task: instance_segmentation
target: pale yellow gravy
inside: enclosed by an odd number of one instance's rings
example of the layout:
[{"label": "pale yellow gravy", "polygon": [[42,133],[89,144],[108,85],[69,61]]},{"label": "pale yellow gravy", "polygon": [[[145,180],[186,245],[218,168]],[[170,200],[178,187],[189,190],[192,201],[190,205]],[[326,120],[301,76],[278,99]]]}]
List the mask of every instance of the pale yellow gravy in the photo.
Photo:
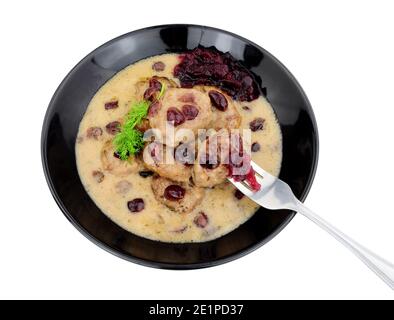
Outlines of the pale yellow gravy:
[{"label": "pale yellow gravy", "polygon": [[[80,124],[76,148],[77,166],[81,180],[87,192],[103,213],[120,226],[130,232],[143,237],[164,242],[203,242],[217,238],[230,232],[249,219],[259,207],[254,202],[245,197],[239,200],[234,195],[234,187],[228,182],[211,189],[207,189],[203,201],[191,213],[182,214],[172,211],[162,204],[157,202],[151,189],[151,177],[145,178],[136,173],[123,177],[116,176],[103,170],[100,158],[100,153],[104,142],[112,138],[105,130],[105,126],[110,122],[122,118],[129,110],[131,101],[135,100],[134,96],[134,85],[139,79],[157,75],[167,77],[179,83],[177,79],[173,77],[172,70],[179,61],[179,56],[175,54],[167,54],[148,58],[127,67],[118,73],[99,89],[89,104],[86,112]],[[260,151],[251,154],[255,162],[274,175],[278,175],[281,167],[282,151],[281,130],[271,106],[265,98],[260,97],[252,102],[236,102],[238,110],[242,117],[241,128],[249,128],[249,122],[258,117],[265,118],[264,129],[256,132],[252,132],[252,142],[257,141],[261,146]],[[131,213],[128,209],[126,203],[135,198],[143,198],[145,203],[145,209],[137,213]],[[85,138],[87,129],[93,126],[100,126],[103,130],[103,137],[98,140]],[[198,228],[193,222],[196,216],[201,210],[209,216],[209,224],[204,228]],[[131,187],[127,194],[121,195],[115,191],[115,183],[125,179],[131,183]],[[119,107],[112,110],[104,110],[104,104],[112,99],[118,99]],[[165,62],[166,67],[164,71],[158,72],[152,70],[152,64],[157,61]],[[97,183],[91,173],[95,170],[103,171],[105,178],[101,183]],[[251,110],[244,110],[242,106],[248,106]],[[175,231],[184,229],[184,233]]]}]

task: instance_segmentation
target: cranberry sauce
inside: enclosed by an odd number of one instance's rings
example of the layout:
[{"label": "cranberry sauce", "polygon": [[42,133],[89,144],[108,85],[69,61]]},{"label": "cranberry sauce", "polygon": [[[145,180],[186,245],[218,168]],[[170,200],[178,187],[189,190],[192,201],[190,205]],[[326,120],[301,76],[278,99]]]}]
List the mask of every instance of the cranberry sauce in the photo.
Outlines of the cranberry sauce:
[{"label": "cranberry sauce", "polygon": [[212,85],[220,88],[234,99],[241,101],[251,101],[257,98],[260,94],[258,87],[253,78],[252,74],[228,53],[223,53],[214,48],[197,48],[182,55],[180,63],[174,67],[174,76],[179,79],[182,87],[190,88],[196,85]]}]

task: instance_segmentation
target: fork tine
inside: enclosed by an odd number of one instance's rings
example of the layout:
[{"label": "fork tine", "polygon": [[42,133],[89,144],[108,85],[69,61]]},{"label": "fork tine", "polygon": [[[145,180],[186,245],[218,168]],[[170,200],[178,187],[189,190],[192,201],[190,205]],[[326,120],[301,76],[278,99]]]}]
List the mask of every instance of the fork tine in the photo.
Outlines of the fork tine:
[{"label": "fork tine", "polygon": [[248,188],[249,191],[252,191],[251,187],[244,181],[240,181],[241,184],[247,188]]},{"label": "fork tine", "polygon": [[269,176],[271,175],[255,163],[252,161],[251,160],[250,164],[255,172],[261,176],[263,178],[267,176],[268,174]]},{"label": "fork tine", "polygon": [[240,182],[234,181],[235,180],[231,178],[227,179],[240,191],[247,196],[250,197],[253,193],[249,188],[245,186]]},{"label": "fork tine", "polygon": [[267,186],[271,185],[277,181],[279,179],[269,173],[252,161],[251,160],[251,165],[253,169],[258,175],[256,175],[257,179],[259,175],[262,176],[262,180],[264,185]]},{"label": "fork tine", "polygon": [[[250,164],[253,169],[255,172],[255,176],[258,183],[266,187],[272,184],[277,178],[273,176],[267,172],[251,160]],[[247,196],[252,198],[253,200],[253,196],[257,194],[251,188],[245,181],[235,181],[235,180],[231,178],[227,179],[239,190]]]}]

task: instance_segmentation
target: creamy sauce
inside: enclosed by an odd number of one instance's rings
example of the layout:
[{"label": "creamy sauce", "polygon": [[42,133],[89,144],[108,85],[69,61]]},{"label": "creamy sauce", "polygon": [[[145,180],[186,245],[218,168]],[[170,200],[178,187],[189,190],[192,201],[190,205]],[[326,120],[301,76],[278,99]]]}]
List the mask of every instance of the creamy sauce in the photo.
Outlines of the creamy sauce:
[{"label": "creamy sauce", "polygon": [[[104,143],[113,137],[106,132],[105,127],[109,122],[121,119],[129,111],[131,102],[137,100],[134,96],[134,85],[142,78],[150,77],[155,75],[167,77],[178,83],[177,79],[173,77],[172,71],[175,65],[179,62],[177,54],[167,54],[159,56],[155,56],[138,62],[123,69],[99,89],[89,104],[86,112],[80,124],[76,148],[77,166],[81,180],[87,192],[99,208],[112,220],[123,228],[134,234],[154,240],[166,242],[203,242],[217,238],[233,230],[246,221],[256,212],[259,206],[245,196],[239,201],[234,195],[235,189],[228,181],[211,189],[207,188],[202,202],[191,213],[183,214],[172,211],[155,199],[151,187],[151,177],[142,178],[137,172],[123,177],[117,176],[103,170],[100,154]],[[280,127],[272,108],[263,96],[251,102],[235,102],[236,106],[242,118],[241,128],[249,128],[249,123],[257,117],[265,119],[263,130],[252,132],[252,142],[258,142],[261,146],[260,151],[252,153],[252,157],[255,162],[273,175],[278,175],[281,167],[282,151],[282,142]],[[127,207],[127,202],[136,198],[143,198],[145,203],[145,209],[137,213],[131,213]],[[201,211],[205,212],[209,219],[208,225],[204,228],[197,227],[193,220]],[[89,127],[100,127],[103,131],[102,137],[95,139],[87,139],[86,134]],[[122,180],[127,180],[131,186],[125,194],[120,194],[115,186]],[[119,100],[119,108],[105,111],[104,104],[112,100]],[[157,61],[165,62],[165,70],[159,72],[152,70],[152,64]],[[103,182],[98,183],[91,173],[96,170],[102,171],[104,176]],[[246,105],[250,110],[245,110]]]}]

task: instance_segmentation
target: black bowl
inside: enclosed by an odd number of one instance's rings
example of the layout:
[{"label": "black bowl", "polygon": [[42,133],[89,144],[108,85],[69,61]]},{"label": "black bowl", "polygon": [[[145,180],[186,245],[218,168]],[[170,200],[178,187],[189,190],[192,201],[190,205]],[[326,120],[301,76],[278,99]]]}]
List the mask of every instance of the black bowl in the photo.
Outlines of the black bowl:
[{"label": "black bowl", "polygon": [[90,100],[99,88],[119,71],[128,65],[147,57],[170,52],[180,52],[200,46],[208,47],[213,46],[224,52],[229,52],[255,74],[258,82],[275,110],[283,132],[283,160],[280,178],[287,182],[300,200],[304,200],[312,183],[317,165],[318,151],[318,134],[313,112],[306,96],[297,81],[283,65],[268,52],[252,42],[234,34],[221,30],[208,27],[192,25],[165,25],[152,27],[132,32],[110,41],[95,50],[83,59],[65,78],[55,93],[49,105],[43,125],[42,134],[42,158],[45,175],[54,198],[65,215],[87,238],[113,254],[133,262],[152,267],[179,269],[189,269],[213,266],[239,258],[266,243],[282,230],[293,217],[295,212],[284,210],[272,212],[262,208],[248,221],[232,232],[218,239],[203,243],[181,244],[172,244],[153,241],[137,236],[124,230],[104,215],[87,194],[81,182],[77,171],[74,147],[79,124]]}]

